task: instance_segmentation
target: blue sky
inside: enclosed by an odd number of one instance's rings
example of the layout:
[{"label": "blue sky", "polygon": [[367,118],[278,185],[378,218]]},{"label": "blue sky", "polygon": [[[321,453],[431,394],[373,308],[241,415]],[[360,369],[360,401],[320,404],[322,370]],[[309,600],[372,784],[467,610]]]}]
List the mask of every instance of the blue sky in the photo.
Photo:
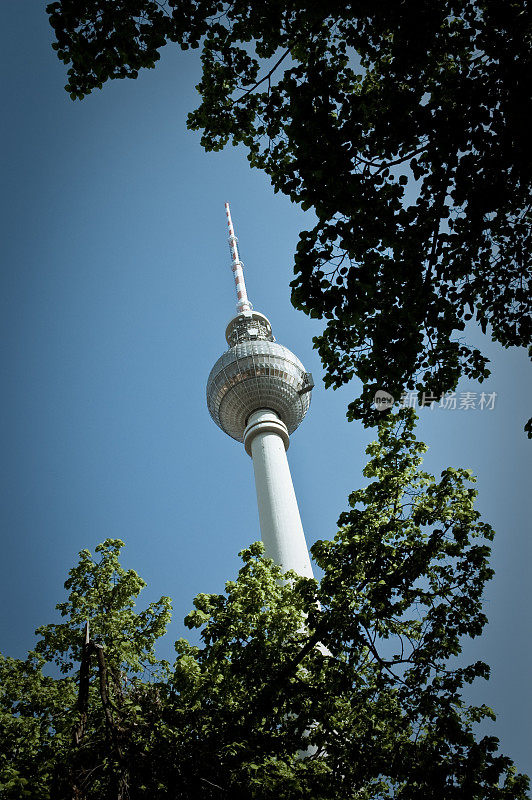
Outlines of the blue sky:
[{"label": "blue sky", "polygon": [[[0,437],[2,559],[0,565],[0,650],[20,658],[34,642],[33,629],[55,619],[54,605],[64,597],[63,582],[79,551],[112,536],[126,541],[123,562],[148,580],[145,602],[166,594],[174,599],[174,620],[160,655],[172,658],[174,640],[185,633],[182,621],[198,591],[220,591],[238,568],[238,551],[259,537],[252,465],[242,446],[226,437],[209,418],[204,387],[212,364],[225,348],[224,330],[235,309],[223,202],[229,199],[251,300],[271,320],[276,338],[298,355],[317,381],[310,412],[291,442],[289,458],[308,543],[334,535],[336,520],[351,490],[363,484],[364,448],[375,434],[345,420],[346,404],[357,394],[356,384],[335,392],[323,389],[321,365],[310,341],[322,326],[291,308],[288,288],[299,231],[312,224],[311,216],[272,191],[264,174],[250,170],[243,150],[231,147],[222,153],[204,154],[197,134],[185,130],[186,113],[195,107],[199,67],[197,54],[166,48],[159,66],[133,81],[115,82],[82,102],[73,103],[64,91],[65,69],[50,48],[52,36],[42,4],[5,0],[0,6],[2,120],[2,262],[0,274],[0,366],[2,383]],[[497,532],[492,561],[497,573],[485,597],[490,623],[482,637],[465,647],[466,657],[489,661],[493,678],[470,689],[470,699],[493,706],[500,719],[490,728],[521,770],[531,771],[529,721],[532,715],[529,668],[531,658],[530,445],[523,432],[532,393],[529,366],[524,351],[501,349],[472,327],[467,338],[485,349],[492,359],[493,375],[483,387],[463,380],[458,392],[497,392],[494,410],[422,410],[418,436],[430,445],[425,468],[437,474],[447,466],[465,466],[478,474],[479,508]]]}]

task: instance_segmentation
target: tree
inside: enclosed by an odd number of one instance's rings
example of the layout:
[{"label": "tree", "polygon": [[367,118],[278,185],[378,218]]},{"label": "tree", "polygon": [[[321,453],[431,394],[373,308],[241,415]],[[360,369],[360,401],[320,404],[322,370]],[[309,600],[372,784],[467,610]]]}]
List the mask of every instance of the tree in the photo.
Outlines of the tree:
[{"label": "tree", "polygon": [[525,0],[397,0],[315,3],[190,0],[112,0],[60,0],[48,6],[58,57],[70,65],[67,89],[73,99],[81,98],[111,78],[136,77],[142,67],[154,67],[161,49],[169,40],[185,48],[202,46],[201,105],[189,117],[189,127],[203,131],[203,147],[218,151],[230,141],[246,145],[250,164],[266,171],[274,187],[316,214],[316,226],[301,233],[296,255],[292,297],[295,307],[328,322],[315,343],[326,370],[326,384],[338,387],[356,375],[363,382],[362,394],[349,406],[349,416],[376,425],[378,413],[372,403],[376,388],[387,390],[397,399],[406,387],[435,395],[454,389],[461,374],[481,381],[489,375],[488,359],[460,337],[472,318],[502,346],[531,346],[532,324],[530,310],[531,132],[527,108],[532,70],[532,12]]},{"label": "tree", "polygon": [[[17,800],[22,797],[82,800],[86,798],[128,798],[130,783],[136,783],[149,755],[159,722],[160,694],[169,670],[168,664],[157,660],[154,653],[155,642],[164,634],[170,615],[170,600],[165,596],[138,614],[133,611],[135,599],[146,584],[135,572],[121,568],[118,558],[123,541],[108,539],[95,549],[99,559],[95,561],[88,550],[80,551],[78,564],[70,572],[64,588],[71,590],[67,600],[56,606],[66,621],[44,626],[35,631],[40,638],[25,662],[0,656],[0,739],[2,743],[0,762],[0,798]],[[51,667],[63,677],[44,676],[42,669]],[[147,671],[151,671],[152,681],[142,680]]]},{"label": "tree", "polygon": [[[192,800],[199,798],[348,800],[392,797],[398,800],[525,800],[528,778],[516,773],[510,759],[497,753],[497,739],[475,734],[476,722],[495,716],[489,707],[469,707],[462,696],[463,685],[490,673],[484,662],[467,665],[457,659],[464,637],[479,636],[485,622],[481,599],[483,586],[492,573],[487,561],[493,532],[474,509],[473,478],[466,469],[446,469],[438,482],[420,468],[424,447],[413,435],[414,415],[406,409],[381,421],[378,440],[368,447],[367,487],[352,493],[334,540],[317,542],[312,552],[324,575],[320,582],[286,574],[264,556],[260,542],[242,552],[243,564],[236,580],[228,582],[224,594],[199,594],[185,624],[201,630],[201,645],[178,640],[174,668],[156,660],[153,647],[168,621],[169,601],[165,598],[136,615],[131,607],[143,583],[134,571],[123,571],[117,560],[121,542],[111,539],[98,547],[99,563],[85,549],[66,583],[70,598],[58,606],[66,621],[39,629],[40,640],[27,662],[2,659],[3,689],[0,698],[0,734],[6,745],[0,768],[0,798],[136,798]],[[87,647],[84,643],[85,619],[90,618],[92,649],[100,647],[103,657],[88,664],[89,691],[84,709],[82,703]],[[64,677],[42,677],[43,664],[57,664]],[[149,680],[142,674],[144,665],[155,671]],[[74,738],[84,713],[80,742]]]}]

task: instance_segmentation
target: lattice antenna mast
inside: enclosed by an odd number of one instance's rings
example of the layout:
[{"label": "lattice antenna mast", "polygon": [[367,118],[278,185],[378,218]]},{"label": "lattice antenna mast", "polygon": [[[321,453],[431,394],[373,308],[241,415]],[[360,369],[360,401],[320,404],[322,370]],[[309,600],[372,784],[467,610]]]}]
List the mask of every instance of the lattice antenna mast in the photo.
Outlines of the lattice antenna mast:
[{"label": "lattice antenna mast", "polygon": [[228,241],[230,250],[237,297],[237,313],[239,314],[252,312],[252,305],[248,299],[243,272],[243,263],[240,261],[237,244],[238,240],[235,235],[231,217],[229,203],[225,202],[225,206],[229,235]]}]

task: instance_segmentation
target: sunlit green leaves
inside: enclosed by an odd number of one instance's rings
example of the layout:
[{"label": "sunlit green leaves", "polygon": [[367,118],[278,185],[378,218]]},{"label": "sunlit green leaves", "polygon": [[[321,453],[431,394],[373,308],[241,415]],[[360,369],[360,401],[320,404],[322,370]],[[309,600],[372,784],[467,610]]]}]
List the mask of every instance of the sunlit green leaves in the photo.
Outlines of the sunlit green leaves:
[{"label": "sunlit green leaves", "polygon": [[[378,439],[368,446],[367,487],[353,491],[334,538],[317,542],[311,550],[324,575],[319,582],[286,573],[264,556],[264,546],[258,542],[241,552],[242,567],[221,593],[200,593],[185,623],[200,632],[200,645],[178,639],[174,667],[154,659],[154,645],[168,621],[169,603],[166,597],[136,614],[134,603],[145,582],[132,570],[125,570],[118,561],[122,542],[110,539],[98,547],[95,558],[85,549],[66,580],[68,599],[59,605],[64,622],[40,627],[38,649],[25,661],[0,658],[0,797],[13,800],[23,797],[99,800],[132,797],[149,800],[193,800],[226,795],[243,800],[286,800],[391,797],[496,800],[526,800],[527,778],[516,773],[510,759],[497,753],[497,740],[475,735],[476,724],[495,715],[487,706],[469,707],[462,698],[462,686],[489,675],[489,667],[480,661],[468,665],[459,657],[464,637],[479,636],[485,623],[481,591],[492,573],[488,561],[492,531],[475,510],[474,478],[468,470],[448,467],[437,480],[421,469],[425,446],[415,438],[412,410],[381,417]],[[55,661],[67,677],[44,677],[43,668]],[[85,619],[90,621],[92,644],[83,646]]]},{"label": "sunlit green leaves", "polygon": [[134,570],[124,570],[119,563],[119,554],[124,542],[114,539],[108,539],[96,548],[98,559],[94,560],[88,549],[81,551],[78,565],[71,570],[64,587],[70,592],[67,600],[57,606],[62,616],[67,618],[67,622],[41,627],[37,632],[41,638],[36,647],[37,652],[49,660],[55,662],[65,674],[70,673],[80,659],[82,640],[80,632],[89,620],[91,637],[99,640],[106,649],[107,657],[114,667],[129,672],[143,672],[145,665],[153,665],[156,661],[154,651],[155,642],[165,633],[171,614],[170,598],[164,597],[139,613],[134,612],[135,600],[146,584]]}]

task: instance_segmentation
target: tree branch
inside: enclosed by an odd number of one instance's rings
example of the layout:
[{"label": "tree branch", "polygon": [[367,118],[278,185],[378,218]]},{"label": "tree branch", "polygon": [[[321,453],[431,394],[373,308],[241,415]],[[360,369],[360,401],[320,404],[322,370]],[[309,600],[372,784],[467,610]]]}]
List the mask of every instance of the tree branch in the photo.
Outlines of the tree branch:
[{"label": "tree branch", "polygon": [[269,80],[273,73],[286,57],[291,52],[289,47],[281,57],[275,64],[272,68],[262,79],[258,81],[240,97],[233,100],[233,105],[234,105],[240,102],[247,96],[255,90],[256,88],[267,80]]}]

